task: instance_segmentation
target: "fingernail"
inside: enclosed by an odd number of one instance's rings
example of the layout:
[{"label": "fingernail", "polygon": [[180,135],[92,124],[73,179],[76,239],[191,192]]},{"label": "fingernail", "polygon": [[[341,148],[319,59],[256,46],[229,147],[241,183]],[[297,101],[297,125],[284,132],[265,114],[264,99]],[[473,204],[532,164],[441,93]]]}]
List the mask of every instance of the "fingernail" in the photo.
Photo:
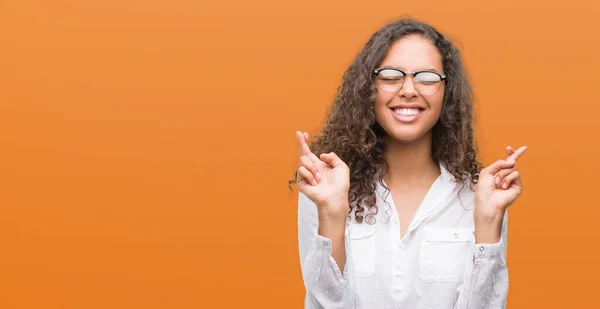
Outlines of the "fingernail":
[{"label": "fingernail", "polygon": [[497,175],[495,178],[495,184],[498,184],[500,181],[500,179]]},{"label": "fingernail", "polygon": [[503,185],[503,189],[507,189],[508,185],[509,184],[505,183]]},{"label": "fingernail", "polygon": [[316,172],[316,176],[319,180],[321,177],[321,175],[319,171]]},{"label": "fingernail", "polygon": [[312,184],[316,186],[317,184],[317,183],[313,178]]}]

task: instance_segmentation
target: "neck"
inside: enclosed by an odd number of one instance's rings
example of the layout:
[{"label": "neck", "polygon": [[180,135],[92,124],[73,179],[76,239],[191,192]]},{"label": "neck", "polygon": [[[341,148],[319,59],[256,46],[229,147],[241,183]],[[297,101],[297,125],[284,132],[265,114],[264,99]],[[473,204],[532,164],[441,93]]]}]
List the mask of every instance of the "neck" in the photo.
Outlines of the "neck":
[{"label": "neck", "polygon": [[386,152],[384,156],[390,168],[384,176],[384,179],[389,187],[393,184],[400,187],[411,186],[416,183],[419,184],[432,182],[432,179],[436,179],[440,174],[439,164],[432,158],[432,137],[431,132],[418,140],[408,143],[402,143],[388,136]]}]

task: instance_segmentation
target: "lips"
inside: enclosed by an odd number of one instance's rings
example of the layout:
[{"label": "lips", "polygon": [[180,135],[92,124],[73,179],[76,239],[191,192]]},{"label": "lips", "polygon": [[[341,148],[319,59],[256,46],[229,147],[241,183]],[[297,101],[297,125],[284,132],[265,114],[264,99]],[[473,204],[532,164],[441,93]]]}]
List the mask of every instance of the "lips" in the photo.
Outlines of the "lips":
[{"label": "lips", "polygon": [[392,109],[395,114],[400,115],[409,116],[416,115],[422,112],[424,110],[420,108],[394,108],[396,109]]},{"label": "lips", "polygon": [[390,108],[390,111],[393,117],[397,120],[403,123],[411,123],[417,121],[423,113],[425,109],[418,107],[396,107],[394,108]]}]

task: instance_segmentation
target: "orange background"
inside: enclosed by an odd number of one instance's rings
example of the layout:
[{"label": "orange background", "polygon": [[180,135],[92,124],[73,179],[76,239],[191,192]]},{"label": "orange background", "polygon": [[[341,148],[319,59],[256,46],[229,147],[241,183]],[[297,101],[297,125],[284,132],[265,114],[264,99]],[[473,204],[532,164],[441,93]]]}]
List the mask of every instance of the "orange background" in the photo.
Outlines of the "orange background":
[{"label": "orange background", "polygon": [[43,1],[21,0],[0,3],[0,204],[0,308],[301,308],[304,292],[300,273],[296,233],[296,192],[290,192],[286,185],[296,167],[295,130],[317,131],[343,73],[370,35],[394,17],[406,14],[428,22],[454,38],[462,53],[475,90],[478,140],[485,165],[504,156],[505,145],[530,147],[520,162],[525,188],[524,194],[511,209],[508,258],[511,280],[508,308],[597,308],[600,261],[598,250],[600,204],[597,200],[600,150],[598,93],[600,5],[597,1],[443,1],[327,1],[323,2],[249,1],[203,3],[183,0],[133,0]]}]

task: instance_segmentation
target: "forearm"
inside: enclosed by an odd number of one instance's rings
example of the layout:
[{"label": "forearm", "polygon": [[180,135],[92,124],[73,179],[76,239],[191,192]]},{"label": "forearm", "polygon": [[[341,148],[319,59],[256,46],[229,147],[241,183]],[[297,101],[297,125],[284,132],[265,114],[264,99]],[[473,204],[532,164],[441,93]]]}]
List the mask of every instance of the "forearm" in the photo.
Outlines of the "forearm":
[{"label": "forearm", "polygon": [[337,308],[344,309],[353,308],[353,286],[351,282],[351,258],[346,254],[345,250],[349,249],[349,230],[344,222],[348,212],[345,210],[344,220],[340,223],[341,215],[333,217],[318,211],[316,205],[304,195],[300,193],[299,204],[299,213],[298,232],[302,274],[307,293],[305,300],[305,308],[310,309]]},{"label": "forearm", "polygon": [[[344,273],[344,266],[346,263],[345,232],[346,226],[346,214],[344,214],[343,220],[341,215],[332,216],[329,214],[323,212],[319,212],[319,217],[318,234],[326,238],[331,239],[332,252],[331,255],[335,261],[341,273]],[[341,209],[347,209],[347,205],[346,207]]]},{"label": "forearm", "polygon": [[[474,247],[473,263],[465,273],[457,302],[454,308],[457,309],[477,308],[488,309],[504,309],[506,306],[506,301],[508,290],[508,271],[506,263],[507,235],[508,214],[505,212],[500,221],[500,235],[497,240],[493,238],[498,236],[495,232],[494,228],[483,228],[475,232],[479,236]],[[500,220],[496,219],[489,222],[495,224]],[[478,223],[486,223],[483,219]],[[497,227],[494,225],[488,225],[488,226]]]},{"label": "forearm", "polygon": [[504,254],[505,247],[500,243],[494,244],[485,244],[477,245],[474,262],[471,269],[465,275],[464,281],[460,289],[458,298],[454,308],[457,309],[502,309],[506,308],[506,302],[508,291],[508,271]]}]

